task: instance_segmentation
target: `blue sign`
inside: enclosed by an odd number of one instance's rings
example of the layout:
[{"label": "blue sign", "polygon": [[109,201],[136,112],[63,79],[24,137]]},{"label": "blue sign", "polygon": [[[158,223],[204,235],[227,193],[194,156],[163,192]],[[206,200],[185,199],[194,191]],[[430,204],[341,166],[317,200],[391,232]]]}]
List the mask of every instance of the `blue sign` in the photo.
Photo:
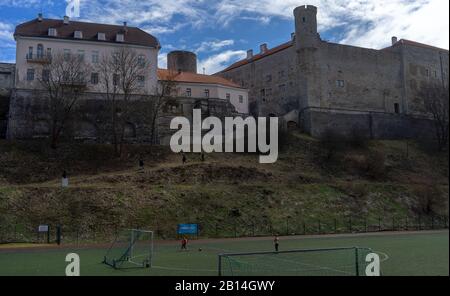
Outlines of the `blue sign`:
[{"label": "blue sign", "polygon": [[178,226],[177,233],[180,234],[197,234],[198,232],[198,224],[179,224]]}]

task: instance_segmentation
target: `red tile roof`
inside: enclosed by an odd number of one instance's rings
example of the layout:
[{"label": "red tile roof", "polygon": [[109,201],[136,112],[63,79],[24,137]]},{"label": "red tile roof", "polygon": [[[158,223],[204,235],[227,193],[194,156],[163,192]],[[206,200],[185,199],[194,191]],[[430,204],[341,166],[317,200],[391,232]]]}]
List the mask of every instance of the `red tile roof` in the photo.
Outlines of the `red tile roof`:
[{"label": "red tile roof", "polygon": [[159,80],[168,80],[170,79],[176,82],[193,83],[215,84],[229,87],[238,88],[242,88],[241,86],[231,81],[221,77],[217,76],[208,75],[204,75],[186,72],[180,72],[172,71],[165,69],[158,69],[158,76]]},{"label": "red tile roof", "polygon": [[[35,19],[34,20],[18,25],[15,30],[14,36],[35,37],[40,37],[60,39],[85,40],[88,41],[103,42],[116,43],[116,37],[117,33],[125,34],[124,42],[119,43],[145,46],[149,47],[160,48],[159,41],[153,36],[145,32],[138,28],[126,26],[126,32],[124,26],[101,24],[74,21],[70,20],[68,24],[64,24],[64,20],[46,19],[41,20]],[[48,36],[48,28],[55,28],[57,31],[57,36],[55,37]],[[78,39],[74,38],[74,31],[82,31],[83,35],[83,39]],[[105,33],[106,37],[105,41],[98,40],[97,35],[99,33]]]},{"label": "red tile roof", "polygon": [[249,59],[245,59],[237,62],[233,64],[227,68],[218,73],[222,73],[242,66],[261,59],[291,47],[294,43],[291,41],[285,43],[271,49],[270,49],[264,53],[257,54],[252,57],[254,58]]},{"label": "red tile roof", "polygon": [[447,51],[448,53],[448,50],[425,44],[409,40],[403,39],[402,39],[398,41],[398,42],[391,46],[384,49],[392,48],[391,47],[404,44],[405,45],[407,45],[419,47],[431,49],[442,51]]}]

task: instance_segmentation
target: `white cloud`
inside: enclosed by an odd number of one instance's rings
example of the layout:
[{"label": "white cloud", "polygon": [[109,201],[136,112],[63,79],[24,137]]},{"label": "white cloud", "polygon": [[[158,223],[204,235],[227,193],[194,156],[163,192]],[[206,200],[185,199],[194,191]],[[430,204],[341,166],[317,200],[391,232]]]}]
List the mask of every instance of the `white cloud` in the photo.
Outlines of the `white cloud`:
[{"label": "white cloud", "polygon": [[207,41],[203,41],[200,45],[195,51],[198,53],[205,52],[214,52],[226,47],[234,45],[234,40],[227,39],[229,40],[219,40]]},{"label": "white cloud", "polygon": [[[323,32],[338,27],[343,30],[343,38],[336,37],[332,40],[350,44],[377,48],[381,48],[388,45],[391,36],[396,35],[400,38],[410,39],[449,49],[449,0],[308,0],[307,3],[318,7],[318,20],[319,30]],[[276,17],[286,19],[293,19],[293,9],[306,1],[290,0],[262,0],[256,1],[222,0],[217,6],[216,17],[221,23],[228,24],[232,19],[240,17],[248,17],[258,19],[258,17]]]},{"label": "white cloud", "polygon": [[227,50],[218,54],[213,55],[203,60],[199,60],[199,69],[200,73],[203,73],[203,67],[206,74],[213,74],[218,72],[222,70],[229,65],[234,62],[242,59],[246,57],[246,51],[240,50],[235,51],[231,50]]}]

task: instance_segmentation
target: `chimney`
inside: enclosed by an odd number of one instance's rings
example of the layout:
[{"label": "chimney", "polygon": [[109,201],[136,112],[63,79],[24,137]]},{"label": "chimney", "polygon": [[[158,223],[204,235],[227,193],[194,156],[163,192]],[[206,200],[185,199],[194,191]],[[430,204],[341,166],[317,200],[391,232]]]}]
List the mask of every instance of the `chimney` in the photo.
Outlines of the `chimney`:
[{"label": "chimney", "polygon": [[392,38],[392,45],[394,45],[398,42],[398,38],[394,36]]},{"label": "chimney", "polygon": [[253,58],[253,50],[251,49],[249,50],[247,50],[247,59],[249,60]]},{"label": "chimney", "polygon": [[291,40],[294,41],[295,39],[295,32],[291,33]]},{"label": "chimney", "polygon": [[64,16],[64,21],[63,21],[65,25],[68,25],[70,23],[69,18],[68,16]]},{"label": "chimney", "polygon": [[44,14],[40,13],[38,15],[38,21],[41,22],[43,21],[43,15]]},{"label": "chimney", "polygon": [[123,22],[123,26],[124,32],[127,32],[127,22],[125,22],[127,21]]},{"label": "chimney", "polygon": [[263,54],[267,52],[268,51],[267,44],[265,43],[263,44],[261,44],[260,47],[260,53]]}]

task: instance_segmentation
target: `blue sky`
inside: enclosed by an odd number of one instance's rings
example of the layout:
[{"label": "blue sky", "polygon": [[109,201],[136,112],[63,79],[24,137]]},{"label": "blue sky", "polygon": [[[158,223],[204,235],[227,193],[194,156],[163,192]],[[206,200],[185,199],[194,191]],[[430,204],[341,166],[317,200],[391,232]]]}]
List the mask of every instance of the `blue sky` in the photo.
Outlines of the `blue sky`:
[{"label": "blue sky", "polygon": [[[247,49],[254,49],[257,53],[260,44],[267,43],[270,48],[287,41],[294,30],[293,9],[297,6],[305,4],[316,5],[319,10],[318,21],[321,38],[329,41],[373,48],[382,48],[390,45],[391,35],[449,49],[449,0],[280,0],[149,0],[145,1],[123,0],[80,0],[80,16],[78,20],[116,24],[127,21],[129,25],[137,26],[158,37],[162,45],[159,60],[159,66],[164,67],[166,63],[165,55],[174,48],[197,52],[199,59],[199,72],[205,67],[206,73],[213,73],[244,57]],[[35,18],[38,12],[42,12],[46,18],[62,18],[65,14],[67,0],[0,0],[0,62],[15,62],[15,43],[12,35],[17,24]]]}]

